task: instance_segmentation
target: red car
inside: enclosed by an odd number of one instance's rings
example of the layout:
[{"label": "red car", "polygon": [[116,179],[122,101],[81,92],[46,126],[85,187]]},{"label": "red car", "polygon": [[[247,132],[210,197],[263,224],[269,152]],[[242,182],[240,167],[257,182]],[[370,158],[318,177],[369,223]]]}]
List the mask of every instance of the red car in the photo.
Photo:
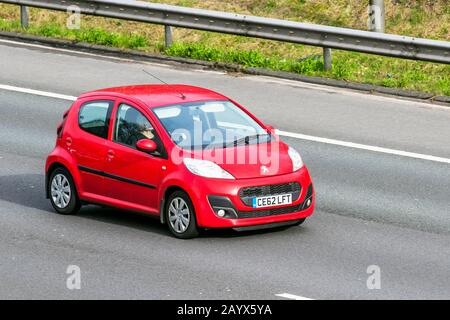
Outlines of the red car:
[{"label": "red car", "polygon": [[311,178],[298,152],[281,141],[270,126],[265,125],[239,104],[220,94],[203,88],[184,85],[140,85],[105,89],[82,94],[64,114],[62,122],[58,127],[56,145],[46,160],[46,193],[56,211],[62,214],[72,214],[77,212],[83,204],[99,204],[136,211],[159,217],[177,238],[194,238],[202,228],[234,228],[240,230],[299,224],[313,213],[315,197]]}]

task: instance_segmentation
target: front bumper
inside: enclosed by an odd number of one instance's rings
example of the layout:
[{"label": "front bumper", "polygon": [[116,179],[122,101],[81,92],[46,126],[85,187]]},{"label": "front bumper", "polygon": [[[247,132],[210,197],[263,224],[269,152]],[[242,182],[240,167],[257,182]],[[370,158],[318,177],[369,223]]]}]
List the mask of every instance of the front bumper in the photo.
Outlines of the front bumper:
[{"label": "front bumper", "polygon": [[[315,202],[315,195],[310,176],[306,167],[304,167],[299,170],[290,174],[260,178],[231,180],[195,178],[191,185],[192,199],[197,215],[197,222],[200,227],[211,228],[228,228],[243,227],[297,220],[308,217],[313,213]],[[243,202],[239,193],[242,188],[280,184],[286,184],[298,181],[301,187],[300,193],[296,200],[288,205],[284,205],[267,208],[260,208],[256,209]],[[217,213],[218,207],[227,208],[231,208],[225,217],[219,217]],[[231,214],[233,210],[236,214]]]}]

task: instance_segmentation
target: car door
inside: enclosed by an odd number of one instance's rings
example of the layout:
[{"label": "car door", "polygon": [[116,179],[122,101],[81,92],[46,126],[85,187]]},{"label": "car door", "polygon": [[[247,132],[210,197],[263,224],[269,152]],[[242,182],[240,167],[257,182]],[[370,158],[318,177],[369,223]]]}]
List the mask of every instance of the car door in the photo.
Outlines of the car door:
[{"label": "car door", "polygon": [[[114,119],[112,133],[110,138],[107,142],[107,158],[105,171],[106,175],[106,186],[108,197],[127,202],[133,204],[138,209],[148,210],[158,214],[158,190],[167,162],[164,147],[153,125],[140,107],[126,100],[121,100],[117,104],[114,111]],[[136,149],[136,143],[141,139],[150,139],[156,142],[158,149],[152,155]]]},{"label": "car door", "polygon": [[83,192],[93,195],[105,196],[104,179],[102,175],[105,163],[106,143],[109,131],[110,117],[114,104],[113,100],[97,98],[94,100],[87,99],[81,102],[77,116],[77,121],[72,122],[73,129],[65,131],[71,133],[64,137],[65,144],[71,153],[75,156],[78,168],[80,172]]}]

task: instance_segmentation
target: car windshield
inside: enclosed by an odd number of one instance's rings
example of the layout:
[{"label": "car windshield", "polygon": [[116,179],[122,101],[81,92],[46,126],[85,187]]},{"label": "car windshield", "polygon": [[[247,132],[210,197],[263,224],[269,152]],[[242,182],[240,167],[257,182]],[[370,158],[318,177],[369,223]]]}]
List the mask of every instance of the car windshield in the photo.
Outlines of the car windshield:
[{"label": "car windshield", "polygon": [[206,101],[202,102],[194,102],[153,108],[153,111],[175,143],[182,148],[189,149],[224,148],[240,145],[249,144],[265,143],[271,141],[271,135],[251,117],[239,107],[229,101]]}]

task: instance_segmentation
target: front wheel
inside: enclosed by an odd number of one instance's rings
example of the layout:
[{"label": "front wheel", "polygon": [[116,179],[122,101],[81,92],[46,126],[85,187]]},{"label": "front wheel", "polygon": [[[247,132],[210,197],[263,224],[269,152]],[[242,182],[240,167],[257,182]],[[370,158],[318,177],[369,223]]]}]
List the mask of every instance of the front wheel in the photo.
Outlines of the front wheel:
[{"label": "front wheel", "polygon": [[165,210],[166,218],[167,223],[170,230],[175,237],[183,239],[188,239],[196,237],[199,234],[196,221],[195,212],[191,201],[188,195],[183,191],[176,191],[169,196]]},{"label": "front wheel", "polygon": [[68,171],[64,168],[58,168],[53,171],[50,177],[48,186],[49,190],[50,200],[53,207],[58,213],[67,215],[76,213],[80,209],[81,205],[72,177]]}]

